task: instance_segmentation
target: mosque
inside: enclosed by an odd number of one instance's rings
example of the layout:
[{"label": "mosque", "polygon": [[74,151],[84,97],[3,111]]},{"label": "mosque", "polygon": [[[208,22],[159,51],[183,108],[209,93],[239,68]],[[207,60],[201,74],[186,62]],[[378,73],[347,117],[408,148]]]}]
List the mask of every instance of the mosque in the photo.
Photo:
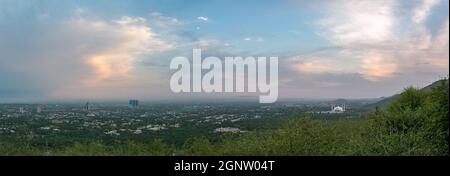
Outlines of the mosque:
[{"label": "mosque", "polygon": [[341,114],[346,112],[347,108],[345,104],[341,105],[336,105],[332,104],[331,106],[331,110],[323,111],[312,111],[312,113],[327,114]]},{"label": "mosque", "polygon": [[340,106],[333,105],[332,104],[331,109],[330,113],[344,113],[346,111],[346,107],[345,104]]}]

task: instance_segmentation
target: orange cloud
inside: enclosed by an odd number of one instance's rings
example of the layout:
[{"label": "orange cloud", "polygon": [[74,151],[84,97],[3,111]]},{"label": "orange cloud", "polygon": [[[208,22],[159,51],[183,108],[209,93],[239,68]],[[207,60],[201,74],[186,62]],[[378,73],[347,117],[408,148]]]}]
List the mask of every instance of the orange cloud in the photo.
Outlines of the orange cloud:
[{"label": "orange cloud", "polygon": [[132,86],[137,78],[133,72],[137,58],[143,55],[157,53],[172,48],[172,45],[160,39],[151,29],[147,23],[146,19],[139,17],[135,18],[129,17],[123,17],[118,20],[109,21],[96,19],[94,20],[81,17],[70,20],[67,24],[68,30],[78,37],[74,50],[83,53],[84,63],[91,68],[91,74],[75,83],[53,93],[55,97],[65,97],[80,96],[79,93],[94,92],[100,92],[104,93],[116,88],[126,86]]},{"label": "orange cloud", "polygon": [[121,19],[112,21],[91,20],[93,21],[82,18],[72,21],[72,25],[76,28],[82,27],[84,32],[88,33],[87,37],[97,37],[98,40],[104,39],[105,41],[97,41],[100,43],[105,43],[106,47],[86,57],[86,63],[92,67],[95,74],[82,82],[91,86],[94,84],[100,84],[104,81],[115,80],[124,80],[133,78],[131,71],[134,67],[135,62],[137,57],[141,55],[165,50],[172,47],[171,46],[158,38],[156,36],[150,28],[145,25],[146,19],[139,17],[135,18],[129,17],[122,17]]},{"label": "orange cloud", "polygon": [[383,53],[379,51],[372,51],[367,53],[366,52],[363,56],[362,61],[362,71],[363,77],[369,80],[374,81],[378,81],[382,80],[386,78],[392,77],[398,68],[397,64],[394,63],[392,58],[389,54]]}]

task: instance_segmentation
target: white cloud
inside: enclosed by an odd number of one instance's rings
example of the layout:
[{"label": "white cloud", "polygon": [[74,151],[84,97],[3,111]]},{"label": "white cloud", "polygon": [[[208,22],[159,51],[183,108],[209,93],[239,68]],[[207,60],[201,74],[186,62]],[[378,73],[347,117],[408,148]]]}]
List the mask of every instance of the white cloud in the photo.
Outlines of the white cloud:
[{"label": "white cloud", "polygon": [[121,17],[121,18],[117,20],[113,20],[113,22],[114,22],[121,25],[137,25],[137,24],[141,25],[145,24],[147,20],[145,18],[139,17],[134,17],[125,16]]},{"label": "white cloud", "polygon": [[421,4],[414,10],[414,15],[412,18],[412,19],[414,22],[419,24],[424,22],[430,14],[433,7],[437,5],[442,1],[440,0],[423,0]]},{"label": "white cloud", "polygon": [[[425,24],[422,23],[429,15],[433,6],[437,5],[440,1],[432,0],[427,0],[420,4],[418,8],[413,10],[412,17],[401,16],[411,13],[397,13],[402,10],[397,1],[391,0],[387,1],[355,0],[349,0],[347,1],[337,1],[328,8],[326,18],[319,20],[318,24],[322,31],[318,34],[330,41],[330,43],[340,48],[340,52],[334,56],[338,59],[345,55],[349,64],[355,65],[355,67],[349,67],[343,72],[350,72],[354,71],[359,73],[366,79],[370,81],[382,81],[393,79],[398,76],[412,74],[421,71],[426,71],[439,73],[446,72],[441,69],[448,68],[448,49],[442,49],[442,46],[448,44],[448,23],[443,26],[439,35],[433,35]],[[415,19],[413,23],[404,20],[404,19]]]},{"label": "white cloud", "polygon": [[149,25],[150,23],[152,27],[156,27],[161,28],[165,30],[169,30],[174,27],[183,25],[187,23],[186,21],[183,21],[173,17],[165,16],[162,14],[158,12],[153,12],[151,13],[150,14],[150,18],[146,19],[146,20]]},{"label": "white cloud", "polygon": [[[157,35],[148,25],[146,19],[141,17],[131,17],[125,16],[119,19],[111,21],[87,18],[75,18],[70,20],[65,23],[64,31],[70,31],[74,37],[67,41],[59,41],[65,45],[72,45],[73,49],[77,49],[83,53],[81,59],[91,70],[92,74],[77,81],[52,93],[53,96],[60,97],[76,97],[89,92],[93,94],[100,93],[97,95],[102,95],[110,89],[115,89],[119,86],[130,86],[137,79],[133,72],[138,57],[142,55],[152,54],[170,49],[172,45],[161,39]],[[67,53],[71,53],[75,51],[67,51]]]},{"label": "white cloud", "polygon": [[260,37],[253,38],[247,37],[242,40],[249,42],[251,41],[260,43],[265,41],[264,38]]},{"label": "white cloud", "polygon": [[[396,68],[395,57],[385,57],[381,60],[380,56],[375,55],[377,49],[383,48],[387,44],[398,41],[394,32],[396,20],[395,13],[396,1],[383,1],[361,0],[350,0],[348,1],[338,1],[329,8],[330,12],[325,19],[320,20],[318,24],[325,31],[319,34],[326,38],[333,44],[342,48],[342,51],[336,54],[348,57],[345,63],[352,64],[360,64],[359,69],[355,70],[344,70],[341,69],[342,72],[358,72],[362,74],[364,78],[373,81],[385,78],[391,77],[394,71],[390,70]],[[337,65],[332,65],[329,67],[337,67]],[[355,68],[351,66],[349,68]]]},{"label": "white cloud", "polygon": [[206,16],[200,16],[196,18],[199,20],[204,21],[209,21],[209,18]]},{"label": "white cloud", "polygon": [[95,69],[96,75],[92,81],[96,82],[111,79],[116,79],[130,77],[130,70],[132,70],[135,59],[140,55],[155,52],[162,51],[171,48],[171,45],[159,39],[153,31],[149,27],[145,26],[145,19],[140,17],[135,18],[129,17],[122,17],[121,19],[112,21],[110,22],[102,20],[91,20],[83,18],[71,20],[67,24],[70,31],[78,32],[78,34],[81,40],[86,40],[86,44],[90,44],[89,41],[91,37],[96,37],[96,44],[102,44],[105,42],[116,42],[114,43],[104,43],[109,48],[105,48],[92,54],[86,58],[86,62]]},{"label": "white cloud", "polygon": [[394,35],[392,34],[395,22],[393,9],[396,5],[396,1],[351,0],[347,1],[337,1],[330,10],[331,14],[326,18],[317,22],[322,28],[326,29],[322,35],[331,40],[332,43],[339,45],[368,44],[372,44],[375,42],[386,42],[392,39]]}]

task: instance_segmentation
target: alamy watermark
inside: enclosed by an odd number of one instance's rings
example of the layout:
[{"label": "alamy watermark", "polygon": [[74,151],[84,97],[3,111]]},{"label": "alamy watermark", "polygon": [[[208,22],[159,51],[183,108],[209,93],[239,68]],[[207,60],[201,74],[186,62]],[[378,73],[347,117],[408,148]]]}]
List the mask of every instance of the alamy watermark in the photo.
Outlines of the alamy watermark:
[{"label": "alamy watermark", "polygon": [[[185,57],[177,57],[173,58],[170,64],[170,70],[177,70],[172,76],[170,82],[170,88],[174,93],[191,92],[201,93],[199,92],[210,93],[216,92],[219,93],[242,93],[246,92],[251,93],[261,93],[259,100],[260,103],[273,103],[277,101],[278,97],[278,57],[245,57],[224,57],[223,61],[220,58],[211,56],[203,59],[201,49],[193,49],[192,66],[189,59]],[[247,76],[247,90],[245,90],[246,81]]]}]

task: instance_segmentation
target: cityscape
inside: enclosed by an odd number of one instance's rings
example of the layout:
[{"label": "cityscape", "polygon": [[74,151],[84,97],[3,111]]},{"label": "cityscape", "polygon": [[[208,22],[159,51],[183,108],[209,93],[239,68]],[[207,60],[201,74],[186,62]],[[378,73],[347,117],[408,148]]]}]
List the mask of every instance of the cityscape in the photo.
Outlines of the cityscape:
[{"label": "cityscape", "polygon": [[[281,122],[286,117],[301,114],[313,114],[318,118],[360,118],[360,114],[365,112],[364,107],[368,104],[375,102],[379,99],[372,99],[352,101],[340,100],[349,103],[353,108],[342,109],[338,105],[331,111],[321,111],[333,105],[334,101],[310,101],[288,102],[266,105],[248,102],[228,103],[201,103],[192,105],[184,104],[146,104],[134,99],[127,103],[96,103],[92,102],[80,103],[40,104],[0,104],[0,137],[4,140],[28,140],[32,142],[53,141],[57,143],[62,143],[79,139],[81,143],[84,136],[97,139],[110,141],[119,140],[125,141],[135,139],[142,142],[150,142],[160,137],[175,144],[182,144],[188,137],[203,136],[218,136],[222,133],[229,133],[234,134],[266,129],[276,127],[271,125],[266,122],[275,121]],[[177,133],[189,132],[186,138],[173,138]],[[65,138],[69,141],[60,141]]]}]

